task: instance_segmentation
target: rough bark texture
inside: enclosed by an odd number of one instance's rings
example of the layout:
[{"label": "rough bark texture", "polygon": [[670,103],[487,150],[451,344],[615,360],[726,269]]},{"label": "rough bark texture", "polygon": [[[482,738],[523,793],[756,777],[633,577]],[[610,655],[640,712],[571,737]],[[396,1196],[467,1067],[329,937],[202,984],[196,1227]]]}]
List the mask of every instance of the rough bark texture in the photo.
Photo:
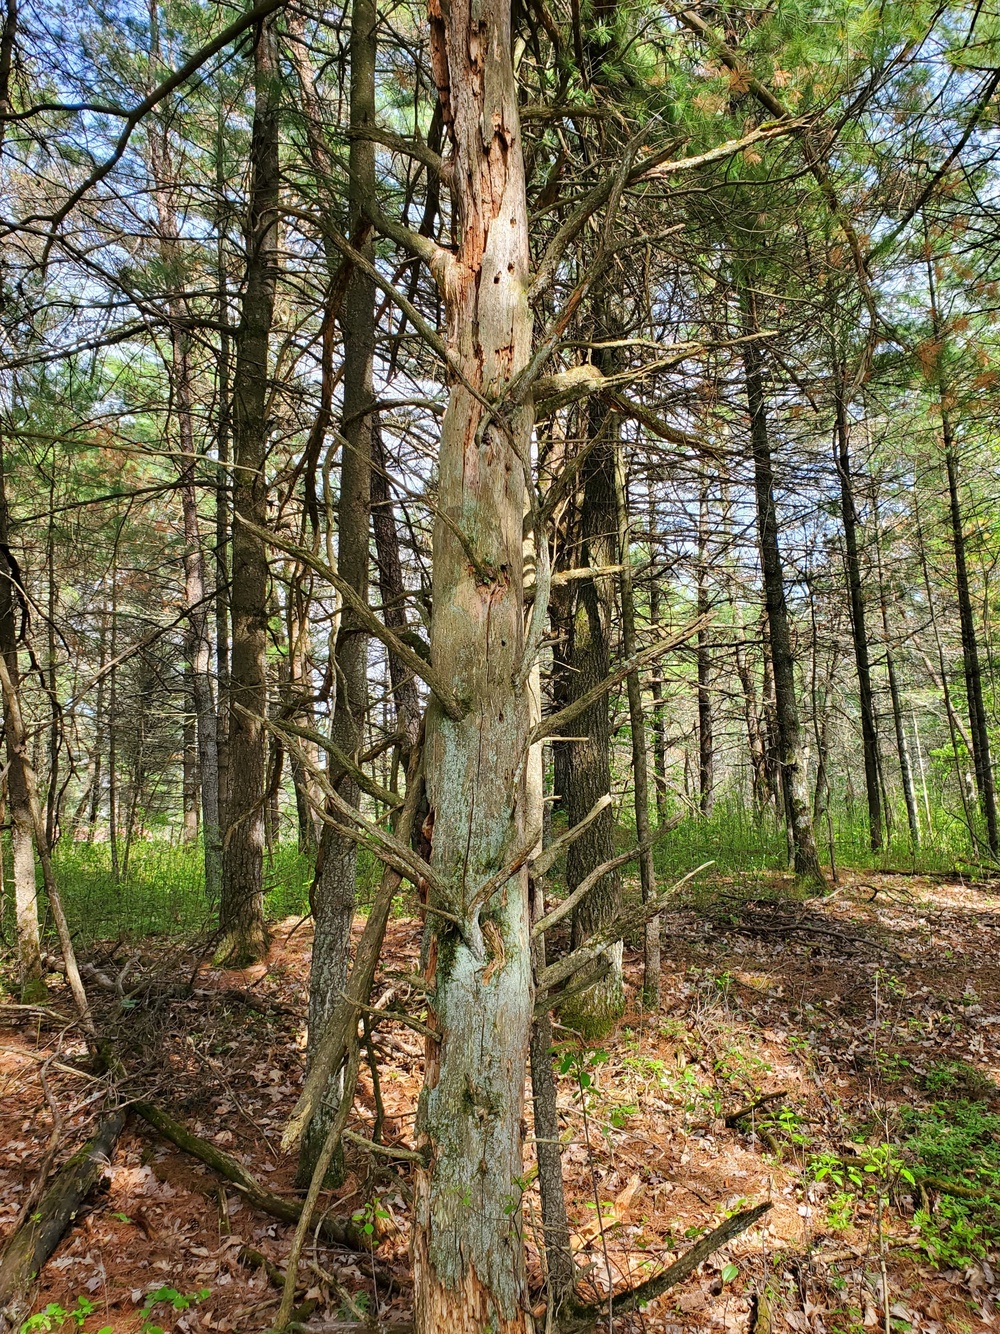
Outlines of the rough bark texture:
[{"label": "rough bark texture", "polygon": [[[338,571],[364,602],[368,600],[371,460],[374,401],[372,380],[375,337],[375,287],[371,277],[356,267],[349,276],[339,319],[344,337],[342,449],[338,514]],[[309,1005],[309,1032],[318,1040],[347,980],[349,944],[356,885],[357,843],[330,825],[324,830],[311,897],[314,925]],[[342,609],[336,644],[336,688],[331,737],[344,753],[355,759],[363,741],[367,704],[368,638],[357,617],[346,604]],[[375,118],[376,10],[371,0],[353,0],[350,41],[350,111],[352,128],[371,126]],[[361,201],[375,189],[375,144],[370,140],[354,136],[350,143],[351,233],[356,234],[363,215]],[[310,1177],[338,1104],[339,1089],[335,1080],[302,1142],[300,1181]],[[361,792],[350,774],[338,784],[341,797],[357,809]],[[361,249],[370,260],[374,249],[368,244]]]},{"label": "rough bark texture", "polygon": [[[24,1002],[42,1001],[46,995],[40,952],[36,880],[33,845],[33,826],[23,761],[6,708],[4,722],[7,758],[7,793],[10,810],[15,909],[15,925],[21,993]],[[0,647],[14,691],[19,688],[18,629],[16,610],[25,606],[20,584],[20,571],[9,545],[9,522],[2,443],[0,443],[0,612]],[[7,0],[0,38],[0,114],[9,111],[10,82],[18,19],[17,0]],[[7,121],[0,118],[0,153],[3,145]]]},{"label": "rough bark texture", "polygon": [[845,543],[845,571],[850,601],[852,636],[859,690],[863,752],[869,821],[870,846],[875,853],[883,846],[882,814],[879,775],[878,741],[872,689],[866,616],[858,542],[858,519],[853,486],[850,452],[850,428],[843,389],[844,368],[840,365],[835,371],[837,386],[835,398],[836,464],[840,483],[842,519]]},{"label": "rough bark texture", "polygon": [[[795,666],[788,619],[778,529],[763,373],[763,355],[758,341],[748,341],[742,345],[754,466],[758,529],[774,685],[776,717],[783,790],[796,874],[823,886],[826,882],[818,860],[801,738],[795,680]],[[745,334],[752,336],[758,331],[753,292],[745,288],[740,292]]]},{"label": "rough bark texture", "polygon": [[433,991],[424,1085],[418,1112],[419,1146],[430,1151],[430,1166],[415,1181],[413,1249],[416,1323],[419,1334],[514,1334],[527,1328],[527,1296],[520,1222],[521,1114],[532,1006],[526,873],[518,870],[482,903],[475,902],[479,889],[521,851],[525,836],[524,779],[530,706],[524,662],[522,525],[531,418],[522,407],[486,411],[478,395],[494,403],[529,362],[533,322],[526,297],[528,246],[524,169],[511,49],[510,0],[455,0],[446,7],[430,0],[432,65],[452,150],[456,253],[437,268],[446,306],[449,347],[466,383],[453,381],[441,432],[439,507],[434,533],[432,666],[461,702],[461,717],[447,716],[436,700],[427,711],[425,764],[435,883],[431,888],[424,951],[428,984]]},{"label": "rough bark texture", "polygon": [[[598,404],[592,416],[591,430],[600,436],[591,448],[583,468],[584,488],[581,515],[581,544],[576,566],[612,568],[618,561],[615,442],[610,436],[611,424],[607,410]],[[579,580],[572,622],[568,703],[584,695],[611,674],[610,640],[614,607],[614,575],[602,575]],[[611,788],[610,757],[610,705],[607,691],[592,702],[574,722],[574,733],[588,739],[564,743],[568,771],[564,797],[568,826],[574,827]],[[600,983],[575,995],[562,1012],[563,1021],[589,1037],[605,1033],[624,1008],[620,946],[613,946],[610,957],[611,969]],[[566,864],[567,889],[572,893],[591,871],[614,857],[614,814],[609,805],[568,848]],[[621,902],[621,880],[616,870],[599,879],[580,904],[573,917],[573,942],[576,946],[617,915]]]},{"label": "rough bark texture", "polygon": [[[387,461],[376,416],[372,428],[372,464],[371,483],[372,525],[375,544],[378,584],[385,625],[405,639],[408,623],[405,607],[405,592],[398,531],[393,512],[387,473]],[[396,654],[389,652],[388,663],[398,729],[405,739],[404,750],[416,743],[420,725],[421,708],[414,677]]]},{"label": "rough bark texture", "polygon": [[[649,760],[640,675],[636,669],[626,677],[630,725],[633,773],[636,840],[641,849],[639,861],[641,891],[644,902],[649,902],[657,891],[651,836],[649,805]],[[622,651],[627,660],[637,651],[627,483],[623,454],[619,447],[617,458],[617,490],[619,558],[622,567],[620,577],[622,620]],[[656,915],[646,923],[644,933],[643,996],[646,1004],[654,1008],[658,1005],[661,967],[660,952],[660,919]]]},{"label": "rough bark texture", "polygon": [[224,935],[220,955],[233,965],[260,958],[267,946],[263,917],[264,802],[267,737],[263,724],[267,703],[266,664],[268,597],[268,560],[264,541],[240,519],[262,529],[267,521],[266,484],[268,353],[276,289],[279,196],[277,74],[273,21],[266,21],[257,32],[255,47],[255,106],[251,138],[251,180],[248,223],[246,281],[236,342],[233,409],[234,472],[231,601],[232,631],[229,731],[228,824],[223,851],[223,875],[220,923]]}]

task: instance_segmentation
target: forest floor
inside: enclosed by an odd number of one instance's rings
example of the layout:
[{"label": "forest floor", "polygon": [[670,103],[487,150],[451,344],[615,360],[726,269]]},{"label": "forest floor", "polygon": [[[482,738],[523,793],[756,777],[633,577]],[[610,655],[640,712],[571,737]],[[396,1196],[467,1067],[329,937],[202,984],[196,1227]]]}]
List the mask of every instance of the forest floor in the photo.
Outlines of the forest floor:
[{"label": "forest floor", "polygon": [[[782,876],[718,883],[663,919],[664,963],[661,1006],[655,1013],[638,1008],[639,955],[625,952],[631,1006],[619,1027],[595,1050],[566,1039],[559,1064],[566,1187],[583,1290],[593,1297],[647,1278],[722,1219],[751,1203],[773,1202],[766,1217],[641,1313],[614,1322],[617,1330],[856,1333],[867,1329],[969,1334],[1000,1328],[1000,1095],[1000,895],[956,878],[849,874],[830,898],[800,901]],[[278,1293],[264,1271],[246,1262],[247,1245],[282,1266],[292,1230],[257,1212],[202,1164],[165,1143],[136,1117],[121,1139],[104,1181],[44,1269],[32,1309],[82,1312],[66,1329],[263,1331],[275,1313]],[[187,946],[166,939],[92,948],[90,958],[107,973],[137,953],[129,978],[194,979],[190,994],[138,1004],[123,1019],[115,996],[94,988],[95,1003],[115,1025],[131,1082],[124,1095],[151,1099],[235,1157],[277,1194],[294,1194],[293,1167],[278,1149],[281,1132],[302,1080],[310,926],[290,920],[277,924],[268,961],[242,973],[215,972]],[[68,996],[53,989],[48,1016],[0,1009],[0,1239],[9,1232],[50,1146],[54,1114],[59,1117],[57,1162],[88,1136],[107,1089],[75,1068],[86,1049],[54,1015],[69,1013]],[[376,1316],[382,1328],[405,1327],[409,1317],[407,1238],[409,1168],[347,1149],[347,1177],[328,1207],[371,1231],[369,1255],[320,1246],[307,1254],[305,1297],[316,1300],[315,1327],[331,1329]],[[423,1039],[397,1022],[383,1022],[376,1030],[383,1143],[411,1147]],[[405,977],[417,973],[420,923],[402,916],[391,922],[376,996],[413,1015],[421,1008]],[[532,1293],[543,1304],[543,1271],[533,1228],[540,1211],[531,1171],[529,1103],[525,1219]],[[370,1069],[363,1070],[353,1130],[371,1136],[377,1104]]]}]

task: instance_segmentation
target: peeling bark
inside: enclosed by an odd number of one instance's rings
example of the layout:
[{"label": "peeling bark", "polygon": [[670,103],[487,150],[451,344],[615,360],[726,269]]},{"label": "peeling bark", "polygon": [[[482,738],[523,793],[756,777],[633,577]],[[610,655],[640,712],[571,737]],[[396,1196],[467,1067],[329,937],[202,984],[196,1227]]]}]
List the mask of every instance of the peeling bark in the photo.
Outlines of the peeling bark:
[{"label": "peeling bark", "polygon": [[523,847],[529,696],[525,687],[522,526],[531,425],[530,411],[497,403],[531,356],[532,318],[526,295],[528,250],[524,168],[511,51],[510,0],[457,0],[446,7],[430,0],[432,64],[454,165],[452,186],[457,252],[436,268],[445,303],[452,364],[462,372],[452,384],[440,441],[440,512],[434,530],[432,666],[461,702],[461,716],[447,716],[435,698],[427,714],[425,768],[436,887],[431,891],[423,960],[432,998],[424,1084],[418,1112],[418,1147],[430,1154],[430,1166],[416,1174],[413,1252],[416,1325],[421,1334],[517,1334],[529,1325],[520,1220],[521,1112],[532,1007],[526,871],[517,870],[480,903],[475,896]]}]

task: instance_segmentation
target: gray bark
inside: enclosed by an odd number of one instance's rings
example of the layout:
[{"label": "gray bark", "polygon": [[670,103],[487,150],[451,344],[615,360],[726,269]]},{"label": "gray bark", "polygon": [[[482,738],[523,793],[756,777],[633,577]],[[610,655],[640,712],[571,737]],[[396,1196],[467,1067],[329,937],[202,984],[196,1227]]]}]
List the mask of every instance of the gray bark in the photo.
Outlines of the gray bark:
[{"label": "gray bark", "polygon": [[[436,697],[427,714],[425,764],[435,884],[430,891],[423,959],[432,999],[429,1021],[439,1038],[428,1042],[424,1084],[418,1112],[418,1145],[430,1152],[430,1167],[416,1172],[413,1241],[415,1317],[418,1334],[522,1334],[529,1322],[520,1216],[521,1114],[532,1005],[526,872],[517,871],[481,904],[474,904],[478,889],[506,866],[525,840],[524,779],[530,708],[524,652],[522,532],[532,417],[526,408],[507,409],[504,425],[485,417],[481,400],[456,376],[441,429],[439,507],[434,533],[431,653],[434,670],[461,702],[459,716],[447,715]],[[531,357],[532,317],[526,294],[529,260],[525,180],[514,74],[509,0],[486,0],[471,10],[467,0],[430,7],[431,59],[454,163],[455,255],[437,254],[434,265],[446,306],[448,345],[464,379],[491,402],[499,398]]]},{"label": "gray bark", "polygon": [[267,738],[263,723],[267,709],[266,657],[268,602],[268,559],[264,541],[241,518],[260,530],[267,522],[267,483],[265,473],[268,436],[266,413],[270,332],[273,320],[278,263],[278,216],[279,194],[277,64],[273,19],[259,25],[255,43],[255,105],[251,136],[251,185],[246,233],[247,255],[246,279],[236,343],[233,406],[233,508],[231,603],[232,633],[229,727],[228,826],[224,843],[220,924],[223,935],[219,956],[234,965],[259,959],[268,946],[263,914],[264,811]]}]

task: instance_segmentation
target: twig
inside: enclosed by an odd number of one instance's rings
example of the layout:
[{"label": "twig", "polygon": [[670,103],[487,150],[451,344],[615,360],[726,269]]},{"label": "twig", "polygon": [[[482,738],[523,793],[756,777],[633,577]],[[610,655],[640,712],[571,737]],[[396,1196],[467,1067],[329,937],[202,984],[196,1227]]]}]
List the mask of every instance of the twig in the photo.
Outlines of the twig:
[{"label": "twig", "polygon": [[765,1215],[773,1207],[769,1201],[735,1215],[703,1237],[659,1275],[622,1294],[610,1296],[607,1304],[571,1307],[561,1326],[562,1331],[581,1331],[594,1328],[598,1319],[603,1319],[613,1299],[615,1313],[622,1315],[651,1301],[684,1279],[715,1251],[735,1238]]}]

